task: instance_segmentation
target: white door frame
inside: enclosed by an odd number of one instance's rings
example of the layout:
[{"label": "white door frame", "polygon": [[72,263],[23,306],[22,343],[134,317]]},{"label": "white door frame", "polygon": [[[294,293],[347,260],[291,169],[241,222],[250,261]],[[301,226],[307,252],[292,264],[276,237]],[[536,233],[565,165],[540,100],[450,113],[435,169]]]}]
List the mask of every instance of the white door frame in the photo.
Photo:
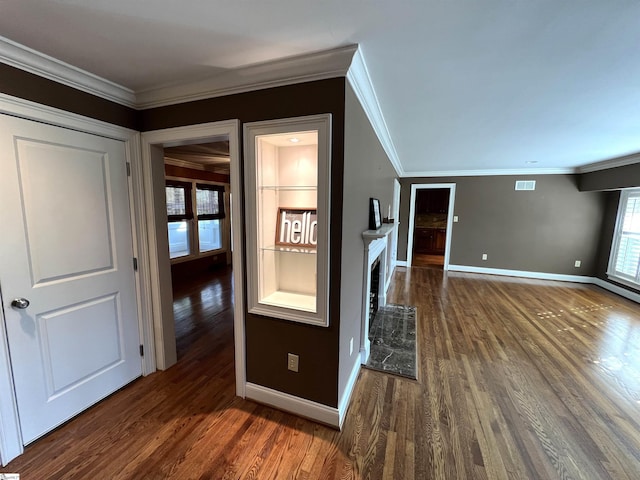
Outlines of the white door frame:
[{"label": "white door frame", "polygon": [[225,136],[229,137],[231,189],[233,202],[231,206],[233,245],[232,259],[234,274],[234,333],[235,355],[236,395],[244,398],[246,381],[245,356],[244,301],[242,281],[244,269],[242,253],[243,249],[242,227],[243,219],[241,186],[239,138],[240,124],[239,120],[231,120],[145,132],[141,135],[142,151],[142,164],[145,182],[146,227],[148,238],[151,281],[152,315],[148,317],[148,330],[155,333],[155,350],[158,368],[166,369],[175,361],[175,353],[166,350],[165,346],[175,344],[175,335],[172,312],[163,312],[162,299],[170,285],[163,285],[160,280],[159,272],[162,267],[157,250],[159,231],[166,231],[166,225],[158,225],[155,213],[153,170],[154,149],[160,147],[204,143],[216,137]]},{"label": "white door frame", "polygon": [[388,268],[390,269],[389,276],[389,282],[397,263],[398,238],[399,230],[399,219],[400,205],[401,185],[398,178],[394,178],[393,200],[392,207],[392,213],[395,223],[394,230],[392,234],[391,250],[391,262]]},{"label": "white door frame", "polygon": [[454,210],[455,193],[456,183],[442,183],[440,184],[411,184],[411,191],[409,221],[409,226],[407,248],[407,268],[412,265],[414,227],[415,221],[415,207],[417,190],[426,189],[449,189],[449,200],[446,235],[444,262],[443,268],[445,272],[449,269],[450,251]]},{"label": "white door frame", "polygon": [[[131,177],[129,177],[129,192],[132,227],[133,254],[138,260],[139,269],[135,274],[136,291],[140,339],[147,352],[152,353],[153,349],[146,341],[153,336],[148,330],[148,314],[150,310],[148,256],[146,232],[143,221],[146,216],[144,208],[140,159],[140,134],[136,131],[110,124],[104,122],[4,94],[0,94],[0,114],[6,114],[114,139],[124,142],[127,159],[131,166]],[[0,459],[3,465],[24,452],[19,422],[15,390],[14,389],[5,322],[2,309],[0,309],[0,391],[5,393],[0,400]],[[144,355],[142,362],[143,376],[155,371],[155,355]]]}]

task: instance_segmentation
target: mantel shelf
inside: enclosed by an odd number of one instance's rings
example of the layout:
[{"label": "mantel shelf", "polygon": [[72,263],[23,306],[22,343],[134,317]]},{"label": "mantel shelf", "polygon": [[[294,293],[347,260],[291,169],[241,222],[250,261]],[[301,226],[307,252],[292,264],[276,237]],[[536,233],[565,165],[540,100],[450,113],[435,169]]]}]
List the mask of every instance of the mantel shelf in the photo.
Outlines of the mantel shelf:
[{"label": "mantel shelf", "polygon": [[379,229],[375,230],[367,230],[362,233],[363,239],[366,241],[371,241],[379,238],[383,238],[389,235],[394,229],[398,225],[395,223],[384,223]]}]

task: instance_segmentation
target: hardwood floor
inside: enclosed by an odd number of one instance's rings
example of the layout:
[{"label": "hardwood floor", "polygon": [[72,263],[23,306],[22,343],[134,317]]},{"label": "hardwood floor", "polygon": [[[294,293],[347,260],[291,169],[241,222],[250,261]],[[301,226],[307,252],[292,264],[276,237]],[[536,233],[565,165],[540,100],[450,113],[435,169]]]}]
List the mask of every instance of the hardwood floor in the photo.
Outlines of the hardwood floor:
[{"label": "hardwood floor", "polygon": [[412,258],[412,267],[425,267],[434,268],[442,270],[444,263],[444,255],[415,254],[414,254]]},{"label": "hardwood floor", "polygon": [[169,370],[140,379],[31,446],[2,472],[21,472],[21,480],[68,478],[91,479],[381,479],[638,479],[640,472],[640,306],[593,286],[469,274],[447,274],[430,268],[397,269],[387,298],[390,302],[417,306],[419,355],[418,382],[362,369],[342,432],[235,397],[229,272],[201,292],[187,285],[175,298],[180,362]]}]

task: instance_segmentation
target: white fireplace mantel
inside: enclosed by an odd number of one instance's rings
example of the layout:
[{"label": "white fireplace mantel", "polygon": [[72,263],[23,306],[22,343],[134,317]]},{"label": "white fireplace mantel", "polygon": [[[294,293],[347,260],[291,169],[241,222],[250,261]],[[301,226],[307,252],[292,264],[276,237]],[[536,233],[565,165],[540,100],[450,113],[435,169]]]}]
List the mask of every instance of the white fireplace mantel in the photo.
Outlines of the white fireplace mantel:
[{"label": "white fireplace mantel", "polygon": [[388,260],[389,256],[387,252],[390,247],[389,242],[392,237],[390,235],[398,225],[394,224],[383,224],[380,229],[374,230],[368,230],[362,233],[365,251],[363,273],[362,316],[362,329],[360,350],[361,356],[361,363],[366,364],[370,353],[369,328],[370,317],[369,310],[369,296],[371,289],[371,270],[376,259],[380,258],[380,270],[379,274],[380,278],[379,284],[380,288],[378,303],[379,307],[386,305],[386,293],[388,285],[387,279],[391,277],[387,273],[387,269],[392,269],[393,267]]}]

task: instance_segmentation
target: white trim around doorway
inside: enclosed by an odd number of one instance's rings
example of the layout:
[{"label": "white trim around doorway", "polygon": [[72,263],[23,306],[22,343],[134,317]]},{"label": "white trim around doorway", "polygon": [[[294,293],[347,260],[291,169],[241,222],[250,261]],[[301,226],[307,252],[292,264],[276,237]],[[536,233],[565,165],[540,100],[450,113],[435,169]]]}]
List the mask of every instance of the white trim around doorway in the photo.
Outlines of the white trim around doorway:
[{"label": "white trim around doorway", "polygon": [[153,189],[152,167],[153,149],[159,147],[204,143],[216,137],[227,136],[229,140],[232,203],[231,207],[233,246],[232,258],[234,274],[234,330],[236,394],[244,399],[246,387],[244,308],[242,274],[244,270],[242,253],[244,244],[242,235],[243,213],[241,188],[239,136],[240,122],[236,119],[146,132],[141,135],[142,151],[142,164],[145,182],[144,199],[147,213],[146,226],[148,236],[152,305],[147,327],[151,332],[155,332],[155,348],[158,368],[168,368],[171,363],[171,354],[164,351],[164,346],[171,342],[175,343],[175,332],[163,324],[162,296],[166,286],[161,285],[159,274],[160,267],[157,246],[158,242]]},{"label": "white trim around doorway", "polygon": [[443,268],[446,272],[449,268],[450,252],[454,212],[455,191],[456,187],[455,183],[435,183],[433,184],[411,184],[411,190],[408,235],[406,261],[406,266],[410,268],[412,264],[413,248],[413,242],[415,223],[415,207],[417,191],[423,189],[449,189],[449,201],[447,223],[445,249],[444,264]]}]

